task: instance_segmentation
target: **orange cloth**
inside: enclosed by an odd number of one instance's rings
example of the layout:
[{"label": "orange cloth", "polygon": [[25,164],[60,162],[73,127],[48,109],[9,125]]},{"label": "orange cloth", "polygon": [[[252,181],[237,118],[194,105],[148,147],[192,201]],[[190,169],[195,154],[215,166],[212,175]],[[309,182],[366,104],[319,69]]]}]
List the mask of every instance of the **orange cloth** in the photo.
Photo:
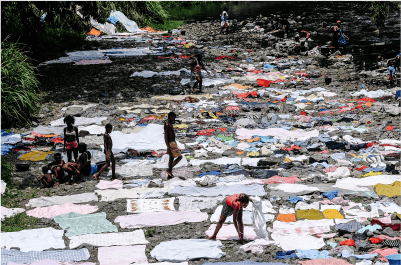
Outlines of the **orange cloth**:
[{"label": "orange cloth", "polygon": [[97,36],[97,37],[101,35],[102,32],[99,31],[93,28],[87,35],[92,35]]},{"label": "orange cloth", "polygon": [[382,242],[383,240],[384,239],[376,238],[371,238],[368,240],[372,243],[377,244]]},{"label": "orange cloth", "polygon": [[277,219],[278,221],[289,222],[295,222],[296,220],[296,215],[295,213],[293,214],[278,214]]},{"label": "orange cloth", "polygon": [[395,126],[387,126],[386,131],[390,131],[394,129]]}]

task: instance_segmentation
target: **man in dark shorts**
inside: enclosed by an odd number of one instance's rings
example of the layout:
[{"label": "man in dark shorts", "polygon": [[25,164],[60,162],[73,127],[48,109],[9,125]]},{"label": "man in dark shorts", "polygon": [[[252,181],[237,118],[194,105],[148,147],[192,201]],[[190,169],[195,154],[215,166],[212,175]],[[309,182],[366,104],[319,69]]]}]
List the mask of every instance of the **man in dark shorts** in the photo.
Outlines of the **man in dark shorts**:
[{"label": "man in dark shorts", "polygon": [[104,135],[104,151],[106,158],[106,164],[101,168],[99,172],[98,172],[93,175],[94,177],[98,182],[98,178],[100,174],[110,166],[110,163],[112,163],[112,176],[111,180],[112,180],[116,179],[115,172],[115,161],[114,156],[112,150],[112,145],[113,147],[112,140],[110,134],[112,132],[112,128],[113,128],[111,124],[107,124],[105,127],[106,131]]},{"label": "man in dark shorts", "polygon": [[167,154],[169,155],[169,159],[168,170],[167,168],[166,172],[168,175],[168,179],[173,178],[172,170],[174,166],[178,164],[181,160],[182,156],[175,140],[175,134],[174,130],[173,125],[175,122],[176,115],[173,111],[168,114],[168,118],[164,125],[165,142],[167,147]]}]

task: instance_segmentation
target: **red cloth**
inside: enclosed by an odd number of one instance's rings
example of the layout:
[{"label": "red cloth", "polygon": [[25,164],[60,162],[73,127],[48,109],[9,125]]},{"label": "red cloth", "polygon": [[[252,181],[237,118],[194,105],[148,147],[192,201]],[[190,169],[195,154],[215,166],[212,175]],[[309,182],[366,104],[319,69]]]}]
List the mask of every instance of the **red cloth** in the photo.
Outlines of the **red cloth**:
[{"label": "red cloth", "polygon": [[374,145],[375,145],[379,144],[375,142],[369,142],[371,143],[367,143],[367,147],[370,147]]},{"label": "red cloth", "polygon": [[222,127],[218,128],[223,132],[224,132],[228,129],[226,128],[220,128]]},{"label": "red cloth", "polygon": [[358,101],[371,102],[375,103],[377,101],[371,98],[362,98],[360,99],[356,99],[356,101]]},{"label": "red cloth", "polygon": [[394,129],[395,126],[387,126],[386,131],[390,131]]},{"label": "red cloth", "polygon": [[64,141],[64,139],[60,137],[56,137],[58,138],[53,138],[52,141],[54,143],[63,143]]},{"label": "red cloth", "polygon": [[214,59],[218,60],[227,59],[225,58],[230,59],[235,59],[235,57],[233,56],[217,56],[219,57],[215,57]]},{"label": "red cloth", "polygon": [[275,83],[274,81],[262,79],[257,79],[257,82],[259,86],[268,87],[269,87],[270,84]]},{"label": "red cloth", "polygon": [[378,220],[373,219],[371,222],[371,225],[377,224],[383,227],[383,231],[385,227],[389,227],[393,230],[396,231],[400,231],[401,229],[401,224],[385,224],[381,222]]},{"label": "red cloth", "polygon": [[235,194],[230,196],[226,198],[226,204],[234,209],[241,209],[241,203],[239,201],[239,194]]},{"label": "red cloth", "polygon": [[303,111],[298,115],[306,115],[308,114],[304,111]]},{"label": "red cloth", "polygon": [[368,240],[372,243],[377,244],[382,242],[383,240],[384,239],[376,238],[371,238]]},{"label": "red cloth", "polygon": [[356,168],[356,170],[361,171],[366,168],[369,168],[366,166],[361,166],[363,167]]},{"label": "red cloth", "polygon": [[291,151],[295,149],[298,150],[302,149],[301,148],[301,147],[294,145],[290,147],[282,147],[281,150]]},{"label": "red cloth", "polygon": [[340,242],[340,245],[355,246],[356,246],[355,243],[355,241],[351,239],[350,239],[348,240],[347,240]]}]

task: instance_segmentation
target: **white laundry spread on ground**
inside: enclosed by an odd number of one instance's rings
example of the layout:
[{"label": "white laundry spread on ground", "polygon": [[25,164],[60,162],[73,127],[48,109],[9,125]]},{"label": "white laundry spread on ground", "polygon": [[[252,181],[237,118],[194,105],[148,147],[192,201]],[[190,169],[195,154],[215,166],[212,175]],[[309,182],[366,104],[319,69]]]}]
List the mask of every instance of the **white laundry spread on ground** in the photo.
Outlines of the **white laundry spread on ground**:
[{"label": "white laundry spread on ground", "polygon": [[89,133],[94,135],[103,134],[105,133],[105,127],[103,126],[95,125],[91,125],[89,126],[81,126],[78,128],[80,132],[81,131],[88,131]]},{"label": "white laundry spread on ground", "polygon": [[221,203],[221,202],[226,198],[222,196],[212,197],[195,197],[183,196],[179,196],[179,210],[182,211],[198,211],[204,209],[209,209],[213,208]]},{"label": "white laundry spread on ground", "polygon": [[321,203],[317,202],[314,202],[310,204],[309,204],[305,202],[301,201],[297,203],[295,207],[295,210],[305,210],[314,209],[319,210],[319,204]]},{"label": "white laundry spread on ground", "polygon": [[[115,173],[120,175],[124,178],[138,177],[149,176],[153,176],[153,167],[151,163],[151,161],[145,160],[135,160],[128,162],[128,163],[116,166]],[[113,175],[112,174],[112,170],[109,170],[108,175],[109,176]]]},{"label": "white laundry spread on ground", "polygon": [[[203,78],[202,82],[202,86],[209,87],[207,86],[219,85],[229,83],[234,83],[234,80],[229,78]],[[186,79],[182,79],[180,83],[181,85],[185,85],[195,81],[196,80]]]},{"label": "white laundry spread on ground", "polygon": [[319,132],[318,130],[306,131],[300,129],[291,131],[284,129],[280,128],[260,129],[249,129],[241,128],[236,130],[236,134],[237,134],[236,138],[239,139],[249,139],[256,135],[259,136],[273,136],[274,138],[288,140],[300,140],[300,141],[309,139],[310,138],[319,136]]},{"label": "white laundry spread on ground", "polygon": [[341,207],[341,205],[326,205],[322,204],[321,206],[320,204],[320,211],[322,211],[322,212],[327,209],[334,209],[340,211]]},{"label": "white laundry spread on ground", "polygon": [[342,178],[350,175],[351,174],[349,168],[345,167],[339,167],[333,172],[329,172],[327,173],[328,179],[333,179]]},{"label": "white laundry spread on ground", "polygon": [[2,248],[9,249],[13,247],[18,248],[23,252],[34,251],[41,251],[52,248],[57,249],[64,249],[65,245],[63,237],[64,233],[64,230],[57,230],[48,226],[47,228],[34,229],[30,230],[24,230],[17,232],[13,232],[1,233],[1,244]]},{"label": "white laundry spread on ground", "polygon": [[25,209],[21,208],[8,208],[1,206],[1,211],[0,209],[1,215],[1,219],[2,221],[6,219],[7,218],[14,216],[25,211]]},{"label": "white laundry spread on ground", "polygon": [[326,245],[323,238],[319,238],[309,235],[287,235],[273,234],[271,235],[276,244],[281,247],[284,251],[288,251],[298,249],[308,250],[309,249],[319,249]]},{"label": "white laundry spread on ground", "polygon": [[[118,131],[113,131],[110,135],[114,144],[112,149],[113,153],[125,152],[129,149],[134,149],[138,151],[155,150],[168,150],[164,138],[164,126],[156,124],[148,124],[143,130],[135,134],[124,134]],[[176,141],[179,149],[185,149],[185,145],[182,144]],[[102,145],[102,150],[104,147]]]},{"label": "white laundry spread on ground", "polygon": [[[113,201],[117,199],[123,199],[125,198],[130,199],[145,198],[145,197],[141,197],[142,194],[148,194],[147,198],[163,196],[168,190],[163,188],[164,189],[158,188],[144,188],[140,187],[142,188],[125,189],[115,190],[95,190],[95,193],[101,196],[101,200],[99,201]],[[153,194],[154,196],[151,195]]]},{"label": "white laundry spread on ground", "polygon": [[250,195],[260,196],[264,196],[266,193],[262,185],[253,184],[251,185],[238,185],[226,186],[206,188],[200,187],[196,187],[192,186],[186,187],[177,186],[173,189],[169,191],[169,195],[180,194],[190,196],[203,196],[207,197],[223,195],[221,196],[228,196],[234,194],[244,193]]},{"label": "white laundry spread on ground", "polygon": [[316,191],[320,190],[316,187],[312,187],[302,184],[280,184],[274,187],[271,187],[272,190],[280,190],[287,193],[293,193],[305,191]]},{"label": "white laundry spread on ground", "polygon": [[145,253],[146,245],[137,245],[135,246],[123,246],[101,247],[98,250],[98,260],[100,265],[124,265],[137,264],[137,262],[146,263],[148,261]]},{"label": "white laundry spread on ground", "polygon": [[[168,168],[169,156],[170,155],[166,154],[162,156],[160,160],[157,160],[155,164],[153,164],[153,167],[156,168],[163,168],[167,169]],[[185,156],[183,156],[181,160],[174,168],[176,168],[186,166],[188,165],[188,162]]]},{"label": "white laundry spread on ground", "polygon": [[189,162],[192,165],[200,165],[206,163],[211,163],[220,165],[235,164],[242,165],[257,166],[257,164],[261,158],[229,158],[224,157],[220,158],[211,160],[202,160],[194,159]]},{"label": "white laundry spread on ground", "polygon": [[[92,124],[96,124],[101,125],[103,120],[107,120],[107,117],[97,117],[93,118],[79,117],[74,117],[75,121],[74,126],[88,125]],[[64,118],[60,118],[60,119],[55,120],[50,123],[51,126],[65,126],[64,122]]]},{"label": "white laundry spread on ground", "polygon": [[376,176],[372,176],[361,178],[353,178],[349,177],[340,179],[337,180],[335,185],[332,187],[337,188],[343,188],[345,189],[347,187],[352,190],[354,186],[359,186],[364,187],[369,186],[373,186],[380,183],[383,184],[391,184],[396,181],[401,181],[401,175],[378,175]]},{"label": "white laundry spread on ground", "polygon": [[137,245],[150,243],[146,239],[143,230],[139,229],[132,232],[105,233],[103,234],[91,234],[76,236],[69,237],[70,241],[70,246],[69,244],[70,249],[76,248],[82,244],[89,244],[95,246],[110,246],[117,245],[115,246],[128,245]]},{"label": "white laundry spread on ground", "polygon": [[155,75],[178,75],[178,77],[181,73],[181,71],[184,71],[186,73],[190,73],[190,70],[183,68],[180,69],[175,71],[168,71],[156,72],[150,71],[134,72],[130,77],[140,76],[141,77],[152,77]]},{"label": "white laundry spread on ground", "polygon": [[[243,220],[243,224],[247,225],[251,225],[253,224],[252,217],[252,212],[248,211],[243,211],[243,215],[242,220]],[[219,206],[218,206],[213,214],[210,219],[211,222],[216,223],[219,221],[221,214],[221,213],[223,206],[221,205]],[[265,220],[268,221],[273,221],[275,216],[271,214],[264,214]],[[225,222],[226,223],[233,223],[233,215],[229,216],[228,216]],[[247,208],[251,207],[249,206],[249,204]]]},{"label": "white laundry spread on ground", "polygon": [[223,245],[220,240],[215,241],[204,239],[183,239],[181,240],[177,240],[162,242],[153,249],[150,253],[151,256],[155,258],[159,261],[173,261],[171,262],[187,261],[201,258],[205,258],[218,259],[226,255],[221,249]]},{"label": "white laundry spread on ground", "polygon": [[61,196],[43,197],[31,199],[29,200],[28,204],[25,205],[28,207],[39,207],[55,205],[63,204],[68,203],[78,203],[94,201],[98,201],[98,197],[93,193],[82,193],[80,194]]},{"label": "white laundry spread on ground", "polygon": [[269,246],[271,246],[275,244],[275,241],[268,240],[262,239],[255,239],[257,240],[248,243],[240,247],[242,249],[247,252],[250,251],[254,254],[262,254],[265,248]]}]

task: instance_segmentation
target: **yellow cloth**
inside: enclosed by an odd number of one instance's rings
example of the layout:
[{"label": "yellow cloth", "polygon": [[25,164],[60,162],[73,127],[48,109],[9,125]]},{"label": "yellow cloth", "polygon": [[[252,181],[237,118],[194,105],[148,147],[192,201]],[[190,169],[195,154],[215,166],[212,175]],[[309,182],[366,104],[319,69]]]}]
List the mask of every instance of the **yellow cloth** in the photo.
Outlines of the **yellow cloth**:
[{"label": "yellow cloth", "polygon": [[282,161],[285,162],[291,162],[293,161],[288,158],[286,158]]},{"label": "yellow cloth", "polygon": [[375,172],[371,171],[366,174],[360,176],[360,177],[364,177],[375,176],[380,175],[383,173],[381,172]]},{"label": "yellow cloth", "polygon": [[324,218],[318,210],[314,209],[311,209],[307,210],[297,210],[297,219],[302,219],[315,220],[319,220],[324,219]]},{"label": "yellow cloth", "polygon": [[344,218],[338,210],[334,209],[327,209],[323,211],[323,216],[327,219],[344,219]]},{"label": "yellow cloth", "polygon": [[401,196],[401,183],[400,181],[396,181],[389,185],[378,183],[380,184],[374,185],[374,189],[375,188],[377,194],[380,195],[384,195],[388,197]]},{"label": "yellow cloth", "polygon": [[38,161],[45,160],[45,159],[48,155],[56,153],[53,151],[46,152],[40,151],[32,151],[28,153],[26,153],[21,155],[19,159],[20,160],[26,161],[27,160],[34,161]]},{"label": "yellow cloth", "polygon": [[193,46],[195,46],[195,44],[193,43],[187,43],[189,44],[184,44],[184,48],[189,48]]},{"label": "yellow cloth", "polygon": [[175,125],[172,127],[180,129],[188,128],[188,125],[186,124],[178,124],[180,125]]},{"label": "yellow cloth", "polygon": [[255,151],[250,151],[252,152],[248,152],[247,154],[248,158],[250,156],[259,156],[260,155],[259,152]]}]

